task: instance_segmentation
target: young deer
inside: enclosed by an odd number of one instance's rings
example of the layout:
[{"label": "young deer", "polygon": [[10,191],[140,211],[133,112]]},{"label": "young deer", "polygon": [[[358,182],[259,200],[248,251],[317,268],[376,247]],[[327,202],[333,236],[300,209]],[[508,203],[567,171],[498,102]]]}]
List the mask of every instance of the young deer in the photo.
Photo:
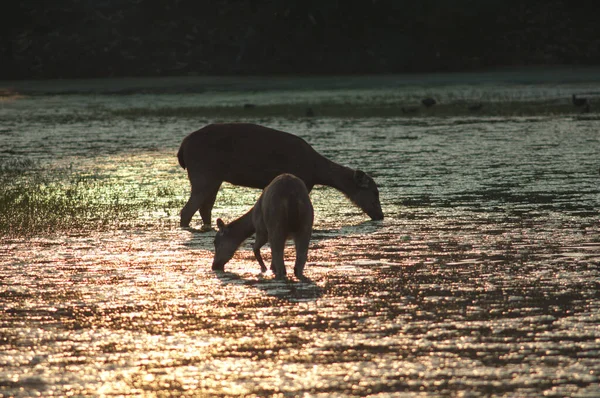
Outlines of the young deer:
[{"label": "young deer", "polygon": [[381,207],[377,185],[372,178],[362,171],[348,168],[327,159],[314,150],[306,141],[294,135],[255,124],[242,123],[210,124],[190,134],[183,139],[177,155],[179,163],[187,172],[191,187],[191,196],[181,212],[180,226],[188,227],[194,214],[199,211],[203,221],[203,229],[211,228],[211,213],[219,188],[223,181],[242,186],[263,189],[277,176],[284,173],[292,174],[303,180],[309,192],[316,185],[324,185],[334,187],[342,192],[374,220],[382,220],[384,216]]},{"label": "young deer", "polygon": [[307,188],[302,180],[291,174],[283,174],[278,176],[266,187],[253,208],[241,217],[225,225],[221,219],[217,219],[218,231],[214,239],[215,255],[212,266],[212,270],[223,270],[225,265],[231,258],[242,242],[256,232],[256,237],[253,249],[255,256],[261,267],[262,273],[267,270],[260,252],[261,247],[269,241],[272,255],[271,269],[275,274],[277,279],[286,279],[286,270],[284,262],[284,249],[287,238],[292,238],[295,244],[296,254],[294,273],[297,278],[302,281],[308,280],[303,274],[304,267],[307,260],[308,249],[311,236],[314,216],[313,207],[309,197]]}]

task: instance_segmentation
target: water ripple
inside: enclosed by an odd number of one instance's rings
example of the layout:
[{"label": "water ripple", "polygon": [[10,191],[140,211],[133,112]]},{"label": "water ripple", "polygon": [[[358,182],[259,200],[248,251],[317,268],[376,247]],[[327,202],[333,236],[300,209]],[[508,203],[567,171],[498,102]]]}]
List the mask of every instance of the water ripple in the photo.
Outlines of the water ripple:
[{"label": "water ripple", "polygon": [[[197,120],[126,119],[102,120],[73,116],[65,104],[64,115],[49,127],[14,116],[9,132],[0,132],[0,141],[10,146],[0,157],[25,155],[51,166],[69,167],[94,178],[93,190],[109,202],[114,199],[141,207],[138,217],[113,228],[40,233],[30,238],[0,236],[0,396],[67,395],[305,395],[544,396],[598,396],[600,365],[600,231],[597,121],[561,117],[523,118],[336,119],[294,120],[274,118],[259,122],[302,135],[320,151],[340,162],[372,173],[380,184],[385,220],[372,222],[333,189],[316,187],[311,194],[316,216],[306,272],[312,283],[274,281],[270,273],[262,274],[247,241],[222,273],[211,272],[213,233],[178,229],[178,212],[189,186],[173,155],[183,135],[202,124]],[[223,185],[212,217],[232,218],[243,213],[256,199],[258,191]],[[291,245],[285,251],[289,269],[295,254]],[[52,100],[40,98],[39,106],[48,107]],[[143,96],[122,101],[147,101]]]}]

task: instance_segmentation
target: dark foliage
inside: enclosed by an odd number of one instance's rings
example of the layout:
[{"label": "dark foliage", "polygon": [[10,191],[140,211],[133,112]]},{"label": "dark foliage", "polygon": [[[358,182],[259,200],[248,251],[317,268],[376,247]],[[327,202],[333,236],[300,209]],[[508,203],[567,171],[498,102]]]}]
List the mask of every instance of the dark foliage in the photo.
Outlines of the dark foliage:
[{"label": "dark foliage", "polygon": [[26,0],[5,5],[0,21],[0,78],[98,77],[113,76],[149,76],[199,74],[385,73],[471,70],[495,66],[519,65],[600,64],[600,26],[597,22],[596,1],[581,0],[576,3],[564,1],[464,0],[449,1],[437,0],[364,0],[360,1],[322,0],[287,1],[283,0],[218,0],[210,1],[172,0],[59,0],[49,1]]}]

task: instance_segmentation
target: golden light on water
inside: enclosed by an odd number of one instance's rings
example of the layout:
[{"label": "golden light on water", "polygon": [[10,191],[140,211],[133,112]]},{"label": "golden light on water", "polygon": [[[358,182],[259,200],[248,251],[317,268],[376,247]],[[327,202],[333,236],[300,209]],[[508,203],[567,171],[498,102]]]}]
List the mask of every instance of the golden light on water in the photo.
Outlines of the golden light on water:
[{"label": "golden light on water", "polygon": [[[275,281],[270,271],[262,275],[251,249],[251,237],[220,273],[211,271],[214,233],[179,229],[179,211],[189,196],[189,183],[175,156],[181,133],[198,126],[199,120],[155,117],[80,120],[58,117],[50,107],[41,121],[55,123],[52,133],[40,135],[21,113],[12,119],[20,133],[9,132],[17,150],[50,148],[38,168],[35,162],[15,163],[34,175],[10,205],[23,205],[23,218],[32,217],[26,234],[0,235],[0,396],[139,395],[261,396],[482,395],[495,391],[516,396],[598,396],[599,313],[598,286],[598,209],[595,120],[537,119],[357,119],[271,120],[275,127],[306,135],[316,147],[343,163],[371,171],[379,185],[386,219],[374,223],[334,189],[317,187],[311,192],[316,218],[305,273],[314,283],[299,283],[291,276],[295,254],[292,244],[284,253],[291,281]],[[260,191],[223,184],[212,215],[230,221],[246,212],[255,202]],[[268,245],[262,249],[267,263],[271,258]],[[17,141],[31,135],[33,144]],[[38,192],[37,177],[45,189]],[[197,215],[192,226],[201,226]]]}]

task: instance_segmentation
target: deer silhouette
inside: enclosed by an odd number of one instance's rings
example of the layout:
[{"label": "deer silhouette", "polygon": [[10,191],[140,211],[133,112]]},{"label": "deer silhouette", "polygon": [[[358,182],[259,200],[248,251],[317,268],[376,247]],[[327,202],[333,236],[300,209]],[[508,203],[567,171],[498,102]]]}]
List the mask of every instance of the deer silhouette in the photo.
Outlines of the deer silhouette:
[{"label": "deer silhouette", "polygon": [[241,244],[256,231],[256,236],[253,251],[263,273],[267,270],[261,255],[260,250],[266,243],[270,243],[272,256],[271,269],[275,274],[277,279],[286,279],[286,270],[284,262],[284,249],[286,241],[290,238],[294,240],[296,251],[294,274],[300,281],[309,281],[302,273],[306,263],[314,216],[314,211],[306,186],[302,180],[290,174],[282,174],[277,177],[266,187],[256,203],[247,213],[227,225],[219,218],[217,222],[218,230],[214,238],[215,254],[212,266],[212,270],[223,270],[225,265],[232,257]]},{"label": "deer silhouette", "polygon": [[258,125],[243,123],[210,124],[190,134],[183,139],[177,156],[181,167],[187,170],[189,180],[191,184],[191,196],[181,211],[180,226],[188,227],[195,213],[199,210],[203,223],[203,229],[211,228],[211,214],[219,188],[223,181],[242,186],[263,189],[277,176],[284,173],[289,173],[301,178],[309,192],[316,184],[334,187],[343,193],[374,220],[380,220],[384,217],[381,207],[378,188],[374,180],[361,170],[354,170],[334,162],[321,155],[299,136]]}]

